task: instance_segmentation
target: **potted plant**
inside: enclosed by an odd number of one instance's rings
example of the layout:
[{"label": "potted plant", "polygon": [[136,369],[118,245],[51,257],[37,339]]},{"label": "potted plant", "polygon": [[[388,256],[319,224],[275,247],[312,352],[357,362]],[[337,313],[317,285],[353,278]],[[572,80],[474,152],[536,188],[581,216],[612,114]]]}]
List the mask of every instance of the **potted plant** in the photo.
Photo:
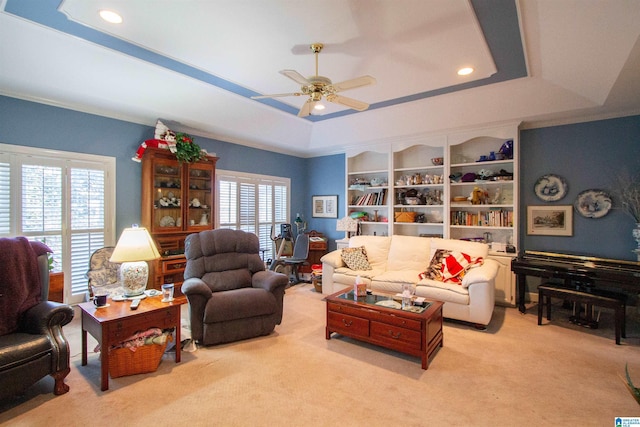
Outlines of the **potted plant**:
[{"label": "potted plant", "polygon": [[636,401],[640,404],[640,388],[635,387],[631,379],[628,369],[628,365],[629,364],[625,365],[625,369],[626,379],[625,384],[632,395]]},{"label": "potted plant", "polygon": [[183,133],[176,133],[176,141],[175,154],[178,161],[188,163],[197,161],[205,157],[206,153],[195,143],[192,137],[187,134]]}]

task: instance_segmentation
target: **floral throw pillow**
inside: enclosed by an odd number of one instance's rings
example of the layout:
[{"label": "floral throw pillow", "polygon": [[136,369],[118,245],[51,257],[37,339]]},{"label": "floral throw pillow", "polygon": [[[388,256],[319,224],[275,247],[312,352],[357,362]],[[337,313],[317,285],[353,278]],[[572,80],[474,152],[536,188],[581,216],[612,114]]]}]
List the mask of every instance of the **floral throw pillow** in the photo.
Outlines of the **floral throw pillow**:
[{"label": "floral throw pillow", "polygon": [[353,270],[370,270],[372,269],[368,261],[365,246],[349,248],[343,248],[341,253],[342,259],[349,268]]}]

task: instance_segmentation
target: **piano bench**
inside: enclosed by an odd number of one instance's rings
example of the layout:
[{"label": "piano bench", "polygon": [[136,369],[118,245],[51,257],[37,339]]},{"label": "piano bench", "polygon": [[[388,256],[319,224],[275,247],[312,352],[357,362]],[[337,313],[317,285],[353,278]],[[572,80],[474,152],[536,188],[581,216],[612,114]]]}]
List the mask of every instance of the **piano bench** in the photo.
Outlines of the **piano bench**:
[{"label": "piano bench", "polygon": [[546,302],[547,312],[547,319],[551,321],[551,297],[560,298],[576,303],[587,305],[588,316],[592,315],[589,311],[592,306],[604,307],[613,309],[615,313],[615,334],[616,344],[620,344],[621,337],[626,338],[625,322],[626,302],[627,298],[625,294],[611,291],[597,290],[590,292],[583,291],[565,287],[554,283],[545,283],[538,286],[538,325],[542,324],[543,307]]}]

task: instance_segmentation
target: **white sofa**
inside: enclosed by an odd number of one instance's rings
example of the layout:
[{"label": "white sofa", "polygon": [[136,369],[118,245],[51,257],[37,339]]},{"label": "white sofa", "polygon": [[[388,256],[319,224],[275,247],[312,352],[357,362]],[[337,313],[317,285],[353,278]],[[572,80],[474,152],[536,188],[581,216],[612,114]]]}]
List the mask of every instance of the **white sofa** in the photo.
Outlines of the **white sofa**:
[{"label": "white sofa", "polygon": [[[364,246],[372,270],[352,270],[342,261],[341,249],[330,252],[321,258],[323,266],[322,282],[323,294],[333,293],[354,285],[358,275],[367,286],[367,289],[388,293],[401,293],[403,283],[416,284],[416,295],[431,300],[444,301],[443,314],[445,318],[455,319],[472,323],[479,327],[488,325],[491,319],[495,302],[495,287],[494,282],[498,269],[498,262],[486,258],[488,254],[488,244],[459,240],[397,235],[391,236],[354,236],[349,239],[349,248]],[[484,261],[483,265],[472,268],[465,274],[460,284],[432,280],[427,278],[422,279],[418,276],[427,269],[437,249],[444,249],[461,252],[474,257],[482,257]]]}]

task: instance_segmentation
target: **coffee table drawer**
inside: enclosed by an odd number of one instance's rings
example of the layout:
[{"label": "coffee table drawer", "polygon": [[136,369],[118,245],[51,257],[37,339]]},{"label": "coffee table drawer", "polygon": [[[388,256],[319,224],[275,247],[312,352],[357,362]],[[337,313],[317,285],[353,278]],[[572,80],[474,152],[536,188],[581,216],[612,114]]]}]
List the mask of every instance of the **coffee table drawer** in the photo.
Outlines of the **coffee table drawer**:
[{"label": "coffee table drawer", "polygon": [[378,312],[371,315],[371,320],[374,320],[404,328],[416,330],[418,331],[422,329],[422,322],[418,320],[409,319],[405,317],[399,316],[393,314],[385,313]]},{"label": "coffee table drawer", "polygon": [[421,332],[414,330],[398,327],[390,324],[373,321],[371,323],[371,332],[370,336],[373,340],[382,341],[393,347],[397,346],[401,346],[401,348],[411,347],[417,350],[421,350],[422,345]]},{"label": "coffee table drawer", "polygon": [[369,320],[345,314],[329,311],[327,314],[327,321],[328,329],[339,333],[343,333],[346,335],[355,335],[367,337],[369,334]]},{"label": "coffee table drawer", "polygon": [[361,317],[369,318],[375,311],[364,308],[356,307],[343,304],[337,304],[328,302],[328,311],[342,313],[354,316]]}]

